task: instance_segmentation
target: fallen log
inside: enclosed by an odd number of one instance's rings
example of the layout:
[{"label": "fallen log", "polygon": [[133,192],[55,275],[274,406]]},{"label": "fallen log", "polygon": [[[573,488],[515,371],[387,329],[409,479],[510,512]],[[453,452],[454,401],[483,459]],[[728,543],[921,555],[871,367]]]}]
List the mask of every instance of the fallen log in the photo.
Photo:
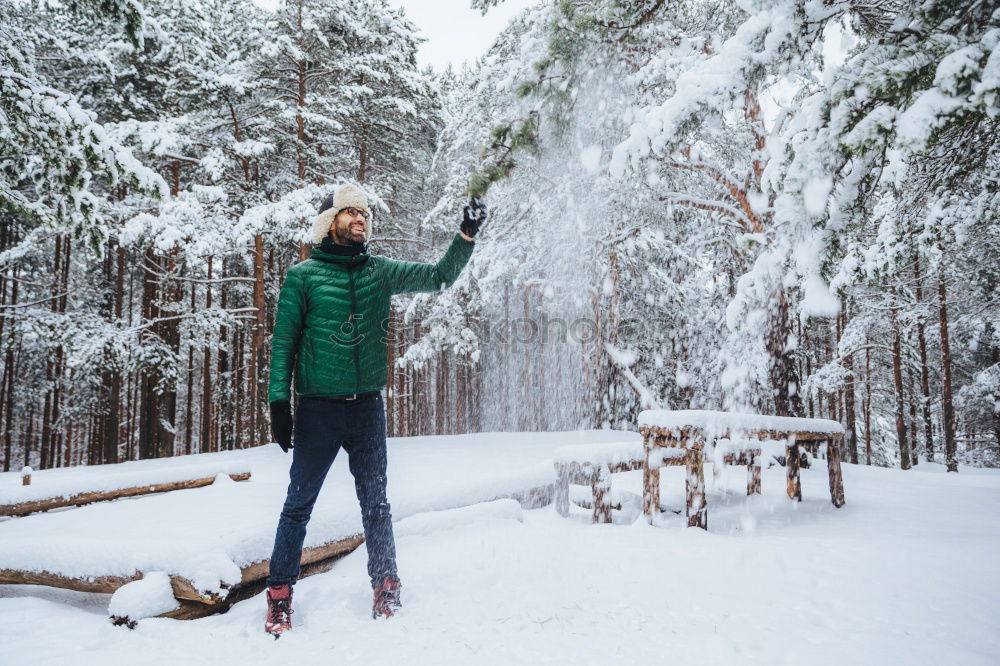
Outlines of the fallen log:
[{"label": "fallen log", "polygon": [[[336,559],[351,552],[360,546],[364,541],[364,534],[357,534],[346,538],[319,546],[303,549],[300,562],[303,570],[307,567],[331,559]],[[240,585],[244,585],[267,578],[269,567],[269,560],[262,560],[242,568],[241,581]]]},{"label": "fallen log", "polygon": [[0,569],[0,584],[17,584],[40,585],[83,592],[102,593],[111,594],[120,587],[130,582],[142,578],[142,574],[138,572],[130,576],[107,576],[80,578],[75,578],[53,573],[46,571],[26,571],[10,569]]},{"label": "fallen log", "polygon": [[[72,495],[47,498],[4,505],[0,505],[0,517],[22,517],[32,513],[70,506],[80,506],[92,503],[163,492],[201,487],[213,484],[216,476],[125,488],[111,491],[94,491],[77,493]],[[233,481],[247,481],[251,476],[250,472],[228,474]]]},{"label": "fallen log", "polygon": [[[179,608],[159,616],[182,620],[195,619],[226,612],[233,604],[254,596],[264,589],[269,571],[269,560],[261,560],[241,567],[241,582],[225,589],[222,595],[199,592],[188,579],[178,576],[170,576],[172,592],[179,603]],[[40,572],[0,569],[0,584],[34,584],[86,592],[111,593],[126,584],[143,578],[144,572],[136,572],[129,576],[112,576],[76,578],[44,571]],[[330,543],[302,549],[300,578],[329,571],[338,560],[352,552],[364,543],[364,534],[357,534]],[[555,490],[552,484],[509,495],[530,508],[551,502]],[[117,626],[136,627],[136,621],[126,617],[115,617],[111,619]]]},{"label": "fallen log", "polygon": [[[226,611],[235,603],[251,597],[264,589],[269,569],[269,560],[262,560],[243,567],[239,584],[226,588],[223,595],[198,591],[188,579],[180,576],[170,576],[172,592],[179,602],[179,608],[161,616],[178,619],[195,619]],[[128,576],[109,576],[77,578],[45,571],[38,572],[7,569],[0,569],[0,584],[33,584],[77,591],[111,594],[124,585],[143,578],[144,574],[140,571]],[[303,549],[300,578],[329,571],[336,561],[358,548],[365,540],[361,533],[327,544]],[[129,618],[115,617],[115,624],[133,628],[136,622]]]},{"label": "fallen log", "polygon": [[[0,569],[0,584],[19,584],[40,585],[83,592],[111,594],[124,585],[142,578],[144,574],[138,571],[129,576],[109,576],[78,578],[45,571],[27,571],[7,569]],[[217,604],[223,599],[220,595],[199,592],[188,579],[178,576],[171,576],[171,588],[176,598],[209,605]]]},{"label": "fallen log", "polygon": [[[226,612],[235,604],[255,596],[266,588],[269,561],[261,561],[244,568],[241,583],[229,589],[227,595],[216,604],[200,603],[179,598],[180,608],[160,616],[180,620],[192,620]],[[318,547],[304,549],[299,579],[329,571],[338,560],[351,553],[365,541],[361,534]],[[130,628],[135,628],[126,617],[123,623]]]}]

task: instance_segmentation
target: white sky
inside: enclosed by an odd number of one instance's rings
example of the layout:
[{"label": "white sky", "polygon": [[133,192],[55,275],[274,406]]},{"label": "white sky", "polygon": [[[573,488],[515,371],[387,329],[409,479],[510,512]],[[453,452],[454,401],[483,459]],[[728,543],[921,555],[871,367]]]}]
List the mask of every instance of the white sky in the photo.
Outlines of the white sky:
[{"label": "white sky", "polygon": [[508,0],[493,8],[484,16],[479,11],[470,9],[470,0],[390,0],[390,4],[403,7],[408,17],[420,30],[420,36],[426,39],[418,53],[418,60],[422,66],[429,64],[437,70],[443,70],[449,62],[458,69],[464,61],[473,61],[487,51],[512,17],[525,8],[538,4],[538,0]]},{"label": "white sky", "polygon": [[[497,7],[492,8],[484,17],[479,11],[470,9],[470,0],[389,0],[391,5],[404,8],[407,16],[419,29],[419,36],[425,38],[418,53],[418,61],[421,66],[430,65],[436,70],[443,70],[449,63],[459,69],[464,61],[473,61],[487,51],[513,16],[525,8],[537,4],[538,0],[506,0]],[[255,4],[266,9],[273,9],[280,0],[253,0]]]}]

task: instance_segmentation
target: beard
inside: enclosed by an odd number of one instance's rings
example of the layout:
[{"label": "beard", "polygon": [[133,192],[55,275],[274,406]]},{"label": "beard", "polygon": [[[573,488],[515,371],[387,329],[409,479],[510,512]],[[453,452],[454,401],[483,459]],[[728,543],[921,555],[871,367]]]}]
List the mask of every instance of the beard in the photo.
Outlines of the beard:
[{"label": "beard", "polygon": [[331,235],[334,242],[341,245],[363,245],[365,242],[365,236],[363,232],[358,236],[352,233],[349,222],[348,224],[336,224],[332,230]]}]

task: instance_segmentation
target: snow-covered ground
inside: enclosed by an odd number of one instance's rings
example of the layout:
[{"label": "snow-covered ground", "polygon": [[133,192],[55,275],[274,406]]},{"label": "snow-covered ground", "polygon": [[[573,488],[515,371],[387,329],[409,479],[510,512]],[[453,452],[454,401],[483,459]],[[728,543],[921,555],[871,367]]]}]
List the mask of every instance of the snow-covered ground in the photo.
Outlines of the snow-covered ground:
[{"label": "snow-covered ground", "polygon": [[[183,576],[203,591],[219,591],[221,584],[239,583],[241,567],[270,557],[277,520],[288,483],[287,470],[292,457],[273,445],[246,450],[120,464],[110,469],[80,467],[76,472],[96,489],[104,488],[110,476],[119,481],[128,471],[165,478],[173,465],[185,470],[196,466],[237,467],[252,470],[251,480],[235,483],[224,475],[206,487],[68,509],[0,521],[0,568],[55,572],[71,577],[130,576],[136,571],[162,571]],[[560,446],[640,440],[636,433],[606,431],[538,433],[491,433],[469,436],[395,438],[389,439],[389,498],[396,521],[419,513],[463,507],[554,483],[553,451]],[[361,517],[345,455],[338,458],[316,505],[305,546],[317,546],[361,533]],[[85,484],[62,469],[35,473],[31,487],[39,491],[49,487],[57,495],[61,488],[73,486],[75,493]],[[19,473],[0,474],[0,488],[19,489]]]},{"label": "snow-covered ground", "polygon": [[[263,663],[466,664],[798,664],[803,663],[1000,664],[1000,511],[1000,471],[965,469],[955,476],[925,462],[911,472],[844,465],[847,506],[836,510],[830,503],[824,464],[803,471],[803,502],[794,504],[785,499],[783,469],[763,470],[763,496],[745,498],[745,469],[728,467],[716,483],[708,472],[709,531],[683,528],[683,515],[668,514],[663,525],[590,525],[557,517],[552,506],[520,512],[495,503],[492,510],[427,513],[445,506],[436,501],[400,520],[397,537],[404,607],[396,619],[372,621],[363,547],[339,562],[330,572],[301,580],[295,591],[295,631],[276,642],[262,632],[263,595],[237,604],[227,614],[194,621],[143,619],[135,631],[114,627],[106,620],[109,597],[29,586],[0,586],[0,663],[89,664]],[[558,439],[527,435],[484,436],[493,445],[478,449],[483,459],[514,474],[516,458],[540,475],[524,441],[533,437],[539,457],[552,454]],[[420,448],[476,450],[474,439],[442,437],[392,443],[396,477],[406,476],[405,461],[418,464]],[[663,501],[679,512],[683,506],[683,469],[670,468],[663,471]],[[461,478],[436,477],[426,492],[439,498],[472,496]],[[616,489],[639,492],[640,472],[615,475]],[[267,529],[273,529],[277,508],[248,507]],[[0,542],[11,527],[43,519],[43,515],[0,522]],[[242,454],[266,457],[279,471],[287,459],[266,449]],[[339,498],[346,476],[334,473],[326,492]],[[149,506],[156,496],[105,505]],[[229,490],[265,483],[254,464],[254,481],[231,485]],[[220,494],[225,485],[175,493]],[[85,515],[86,507],[50,514]],[[418,508],[415,500],[398,495],[400,504]]]}]

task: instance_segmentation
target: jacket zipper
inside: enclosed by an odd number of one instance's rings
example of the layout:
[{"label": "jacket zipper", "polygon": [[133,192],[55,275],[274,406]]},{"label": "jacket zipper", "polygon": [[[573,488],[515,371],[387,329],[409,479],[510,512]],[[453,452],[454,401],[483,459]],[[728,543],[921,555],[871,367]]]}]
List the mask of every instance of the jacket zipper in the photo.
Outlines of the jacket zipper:
[{"label": "jacket zipper", "polygon": [[[355,272],[352,267],[348,267],[349,282],[351,303],[351,311],[349,319],[355,326],[353,332],[356,338],[359,327],[355,317],[357,310],[357,304],[355,286]],[[360,377],[360,348],[361,341],[359,340],[356,344],[352,345],[352,349],[355,369],[355,394],[360,393],[360,388],[361,384]]]}]

